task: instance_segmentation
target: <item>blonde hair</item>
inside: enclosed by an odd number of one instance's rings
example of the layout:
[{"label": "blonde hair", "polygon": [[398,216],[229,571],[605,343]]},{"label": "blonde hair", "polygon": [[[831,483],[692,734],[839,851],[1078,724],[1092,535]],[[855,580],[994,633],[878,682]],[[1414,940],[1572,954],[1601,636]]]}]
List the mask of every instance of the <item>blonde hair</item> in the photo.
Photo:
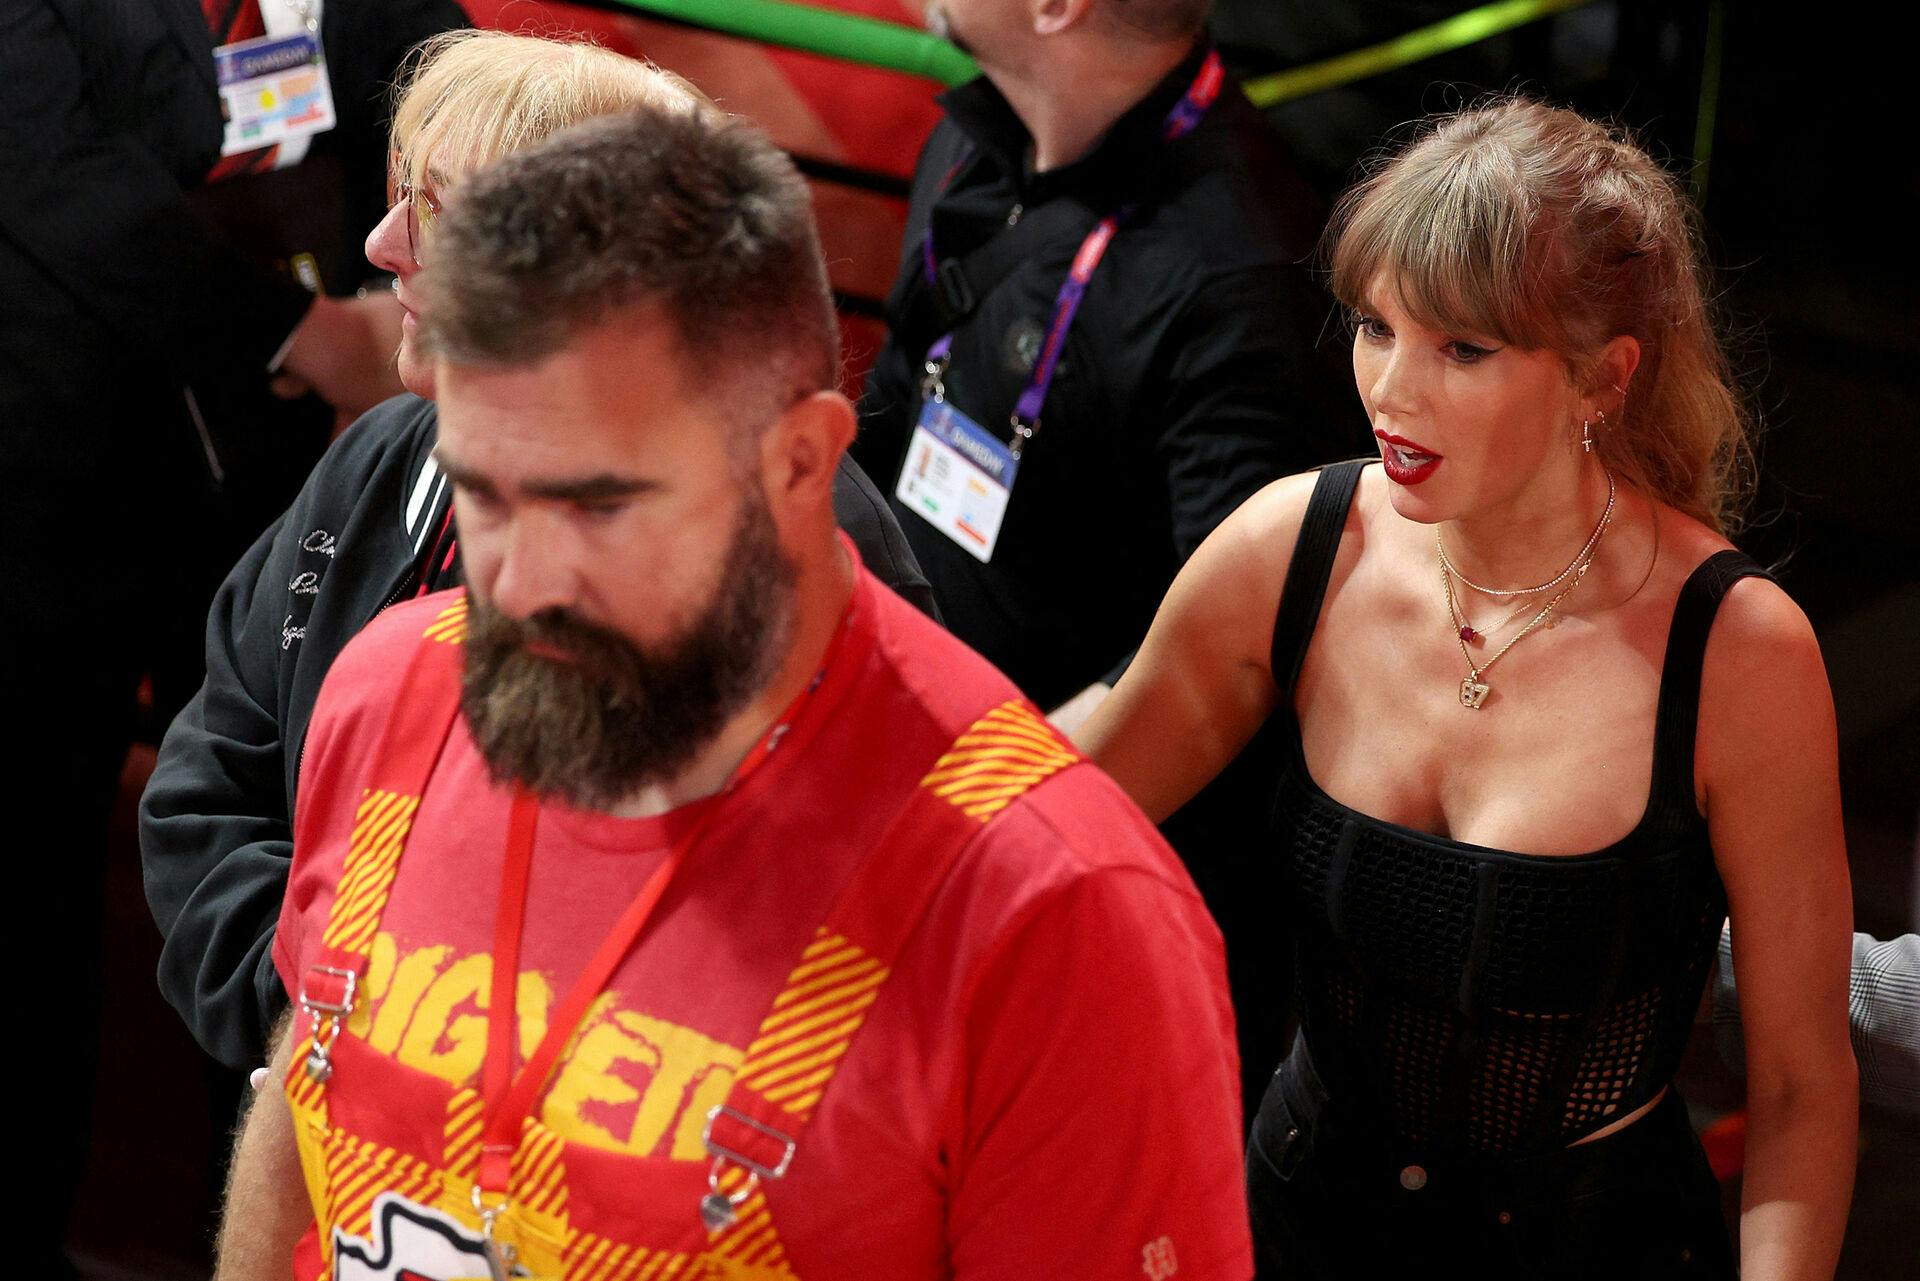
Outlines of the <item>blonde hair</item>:
[{"label": "blonde hair", "polygon": [[1621,405],[1597,435],[1597,452],[1606,466],[1660,500],[1726,534],[1736,527],[1751,473],[1748,421],[1709,313],[1693,209],[1676,182],[1625,134],[1573,113],[1525,99],[1508,98],[1423,123],[1415,139],[1339,200],[1328,230],[1333,291],[1349,307],[1362,310],[1367,290],[1382,273],[1414,319],[1432,328],[1491,337],[1527,350],[1551,350],[1564,358],[1576,388],[1597,392],[1598,358],[1611,338],[1629,334],[1641,344],[1642,358]]},{"label": "blonde hair", "polygon": [[639,104],[712,106],[710,100],[681,76],[577,38],[559,39],[486,30],[464,30],[439,34],[416,47],[400,80],[390,136],[393,175],[418,187],[427,184],[429,163],[477,168],[580,121],[627,110]]}]

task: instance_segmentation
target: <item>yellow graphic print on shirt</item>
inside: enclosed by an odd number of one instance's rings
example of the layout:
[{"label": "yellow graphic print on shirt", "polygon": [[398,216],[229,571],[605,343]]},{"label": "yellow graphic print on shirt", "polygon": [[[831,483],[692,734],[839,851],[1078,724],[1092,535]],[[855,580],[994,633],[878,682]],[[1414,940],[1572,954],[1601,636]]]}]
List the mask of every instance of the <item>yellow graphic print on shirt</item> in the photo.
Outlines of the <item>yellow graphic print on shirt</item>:
[{"label": "yellow graphic print on shirt", "polygon": [[[564,1139],[624,1155],[706,1163],[702,1130],[709,1110],[725,1099],[745,1052],[675,1024],[619,1007],[613,993],[596,1000],[558,1067],[537,1119],[527,1119],[513,1157],[508,1235],[518,1241],[526,1275],[570,1281],[666,1281],[698,1275],[713,1281],[795,1281],[760,1190],[743,1200],[736,1225],[709,1236],[707,1250],[694,1253],[602,1237],[573,1223],[568,1205]],[[320,1091],[296,1070],[289,1093],[301,1125],[308,1189],[326,1225],[326,1274],[338,1280],[429,1274],[408,1265],[386,1238],[393,1225],[442,1219],[474,1229],[467,1205],[480,1151],[481,1109],[476,1087],[484,1046],[492,957],[463,955],[444,945],[403,950],[384,930],[371,941],[364,987],[345,1031],[384,1056],[453,1084],[441,1151],[423,1162],[320,1120]],[[516,1004],[522,1054],[543,1037],[554,998],[551,982],[537,970],[519,976]],[[723,1191],[740,1189],[742,1172],[730,1168],[720,1177]]]},{"label": "yellow graphic print on shirt", "polygon": [[[706,1160],[701,1134],[709,1111],[724,1100],[745,1054],[743,1050],[663,1020],[619,1007],[612,992],[597,999],[558,1067],[540,1110],[540,1123],[563,1138],[624,1155],[692,1161]],[[492,962],[488,955],[459,955],[449,946],[424,947],[401,953],[392,936],[381,931],[371,947],[365,989],[368,999],[351,1026],[372,1048],[406,1066],[462,1087],[477,1082],[485,1045]],[[554,995],[550,981],[536,969],[519,975],[516,1004],[520,1053],[528,1054],[545,1034]]]}]

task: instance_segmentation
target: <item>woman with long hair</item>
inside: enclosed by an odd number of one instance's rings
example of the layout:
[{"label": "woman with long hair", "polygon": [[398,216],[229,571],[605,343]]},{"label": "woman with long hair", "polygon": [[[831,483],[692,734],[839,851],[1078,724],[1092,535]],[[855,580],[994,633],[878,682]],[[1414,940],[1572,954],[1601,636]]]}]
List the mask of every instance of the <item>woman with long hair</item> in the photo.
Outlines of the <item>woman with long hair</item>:
[{"label": "woman with long hair", "polygon": [[1353,316],[1353,369],[1381,456],[1274,483],[1250,500],[1201,547],[1173,586],[1134,665],[1080,737],[1156,821],[1191,797],[1271,715],[1286,738],[1273,853],[1286,891],[1273,907],[1294,945],[1299,1036],[1261,1105],[1247,1159],[1262,1276],[1372,1276],[1390,1267],[1472,1267],[1477,1276],[1734,1276],[1714,1181],[1671,1083],[1729,909],[1748,1036],[1749,1122],[1740,1251],[1747,1278],[1830,1277],[1844,1226],[1853,1164],[1856,1096],[1846,1017],[1850,909],[1830,693],[1811,627],[1784,593],[1729,543],[1747,464],[1746,425],[1711,324],[1690,210],[1673,179],[1624,136],[1567,111],[1513,98],[1434,121],[1339,203],[1328,237],[1334,290]]}]

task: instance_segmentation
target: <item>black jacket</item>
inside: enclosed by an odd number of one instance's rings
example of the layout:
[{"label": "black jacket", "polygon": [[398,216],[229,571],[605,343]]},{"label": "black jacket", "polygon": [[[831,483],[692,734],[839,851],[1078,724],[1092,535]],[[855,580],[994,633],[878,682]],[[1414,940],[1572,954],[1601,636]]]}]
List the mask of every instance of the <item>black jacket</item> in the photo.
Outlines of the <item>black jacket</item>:
[{"label": "black jacket", "polygon": [[[364,256],[366,236],[388,210],[389,136],[396,81],[405,74],[408,53],[430,36],[470,25],[455,0],[327,0],[321,9],[321,35],[336,117],[336,126],[311,138],[301,162],[288,168],[236,175],[190,190],[189,202],[215,232],[241,253],[285,281],[295,280],[295,260],[308,260],[326,294],[346,297],[366,283],[382,289],[387,282]],[[315,394],[289,402],[270,393],[261,364],[193,380],[195,407],[212,448],[230,515],[207,561],[195,599],[204,599],[256,531],[280,514],[334,434],[334,409]]]},{"label": "black jacket", "polygon": [[[7,305],[0,321],[0,357],[19,360],[22,379],[41,373],[40,391],[99,399],[102,371],[115,370],[122,385],[132,376],[187,378],[216,358],[263,368],[307,307],[307,295],[291,281],[277,281],[239,256],[209,228],[190,205],[185,191],[198,184],[220,152],[222,123],[208,30],[194,0],[6,0],[0,9],[0,282]],[[80,387],[62,387],[68,370],[80,376]]]},{"label": "black jacket", "polygon": [[[264,368],[310,304],[306,290],[245,255],[196,208],[192,195],[220,153],[223,125],[207,24],[195,0],[5,0],[0,5],[0,176],[0,346],[1,390],[47,402],[36,418],[75,402],[91,409],[110,393],[166,391],[243,368],[264,382]],[[323,10],[323,35],[340,124],[316,139],[310,156],[342,167],[342,206],[334,237],[354,246],[384,211],[386,96],[406,49],[421,38],[466,21],[452,0],[336,0]],[[119,425],[122,430],[153,430],[153,414]],[[365,274],[356,251],[351,257],[355,282]],[[74,474],[85,474],[95,463],[75,460]]]},{"label": "black jacket", "polygon": [[[0,0],[0,592],[9,625],[0,637],[0,670],[29,671],[13,654],[39,654],[32,683],[59,691],[60,708],[105,744],[124,720],[139,674],[152,672],[159,704],[182,697],[198,682],[193,610],[180,622],[179,600],[204,601],[252,534],[286,506],[324,447],[333,412],[314,396],[290,403],[268,394],[266,366],[311,305],[311,294],[235,240],[206,203],[268,219],[288,212],[277,183],[309,181],[324,166],[344,173],[352,211],[333,220],[334,258],[345,255],[349,215],[362,235],[379,218],[384,192],[386,98],[406,45],[465,18],[452,0],[328,0],[321,25],[341,124],[315,139],[306,163],[273,175],[204,184],[222,144],[222,118],[207,22],[196,0]],[[143,621],[131,638],[113,620],[131,616]],[[164,557],[126,553],[164,543]]]},{"label": "black jacket", "polygon": [[[992,561],[984,565],[896,500],[894,506],[952,629],[1047,708],[1106,678],[1140,642],[1179,566],[1230,511],[1270,480],[1363,450],[1367,442],[1335,353],[1316,350],[1332,304],[1302,269],[1322,222],[1318,201],[1298,178],[1284,147],[1230,78],[1198,129],[1171,145],[1162,141],[1165,117],[1201,66],[1199,49],[1076,163],[1037,174],[1027,171],[1028,132],[1005,100],[984,77],[943,95],[946,114],[918,159],[900,267],[887,307],[889,334],[868,377],[856,457],[885,492],[892,494],[922,403],[922,367],[931,343],[953,332],[947,399],[1002,440],[1052,318],[1059,289],[1088,231],[1109,214],[1125,215],[1074,316],[1038,430],[1025,452]],[[923,258],[929,228],[945,287],[929,284]],[[1012,260],[1002,275],[980,266],[983,252]]]},{"label": "black jacket", "polygon": [[[438,418],[432,402],[402,395],[368,413],[335,443],[284,516],[258,539],[221,586],[207,620],[206,682],[166,733],[139,813],[146,895],[164,938],[158,975],[161,988],[208,1053],[230,1066],[243,1069],[265,1062],[267,1032],[287,1000],[268,956],[292,857],[291,826],[301,747],[324,675],[343,646],[389,603],[459,583],[446,482],[430,458]],[[835,513],[872,572],[931,615],[932,595],[881,495],[850,460],[843,460],[834,490]]]}]

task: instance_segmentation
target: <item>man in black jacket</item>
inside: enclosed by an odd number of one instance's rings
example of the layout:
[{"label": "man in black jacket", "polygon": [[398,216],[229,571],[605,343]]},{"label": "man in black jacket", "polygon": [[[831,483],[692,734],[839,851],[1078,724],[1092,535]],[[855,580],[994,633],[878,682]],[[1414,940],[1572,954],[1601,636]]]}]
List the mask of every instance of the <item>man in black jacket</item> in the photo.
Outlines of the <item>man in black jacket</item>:
[{"label": "man in black jacket", "polygon": [[[257,541],[224,582],[208,619],[206,683],[169,729],[140,809],[141,840],[148,898],[165,939],[159,973],[161,987],[208,1053],[237,1070],[265,1064],[267,1031],[287,1001],[268,955],[291,857],[291,818],[307,721],[323,678],[342,646],[388,604],[461,582],[447,483],[431,456],[437,419],[432,401],[410,394],[378,406],[337,440],[286,514]],[[493,158],[466,145],[474,137],[534,137],[520,128],[490,134],[488,125],[509,120],[549,131],[634,98],[695,95],[682,81],[605,50],[481,32],[452,45],[420,70],[399,110],[401,166],[431,157],[441,189],[424,197],[440,203],[465,170]],[[834,491],[835,513],[871,569],[898,592],[932,613],[931,594],[881,496],[851,462],[843,460]],[[374,265],[395,271],[402,305],[411,303],[421,217],[402,200],[367,239]],[[547,81],[574,85],[570,100],[555,105],[525,94],[520,73],[544,63]],[[431,367],[414,356],[409,325],[398,366],[415,391],[432,394]],[[430,112],[409,112],[408,101],[433,104]]]},{"label": "man in black jacket", "polygon": [[[1221,519],[1266,482],[1367,446],[1344,392],[1315,348],[1332,306],[1300,266],[1313,249],[1323,213],[1277,138],[1211,54],[1203,32],[1208,0],[1069,0],[1028,4],[943,0],[930,13],[979,59],[983,76],[942,96],[946,114],[918,158],[899,272],[887,306],[888,336],[869,378],[854,455],[888,493],[952,629],[1051,712],[1112,682],[1142,638],[1177,568]],[[968,477],[964,456],[1011,453],[1018,461],[976,481],[1005,500],[998,520],[958,518],[966,497],[940,493],[939,479]],[[990,437],[945,452],[923,420],[935,397]]]}]

